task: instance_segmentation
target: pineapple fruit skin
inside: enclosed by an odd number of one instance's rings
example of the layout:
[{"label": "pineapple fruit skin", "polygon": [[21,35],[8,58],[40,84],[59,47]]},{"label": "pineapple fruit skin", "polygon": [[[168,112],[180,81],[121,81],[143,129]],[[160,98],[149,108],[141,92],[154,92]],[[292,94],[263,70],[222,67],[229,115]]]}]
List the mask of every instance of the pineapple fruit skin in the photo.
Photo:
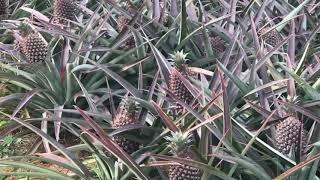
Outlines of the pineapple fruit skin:
[{"label": "pineapple fruit skin", "polygon": [[[135,125],[140,124],[140,122],[137,116],[136,110],[134,109],[130,109],[126,103],[122,102],[120,105],[120,106],[119,110],[112,123],[112,127],[116,129],[119,128],[121,128],[128,125]],[[140,144],[134,141],[115,135],[113,138],[114,141],[125,151],[129,154],[133,153],[134,152],[139,149],[139,146]]]},{"label": "pineapple fruit skin", "polygon": [[7,18],[9,11],[9,0],[0,0],[0,20],[3,20]]},{"label": "pineapple fruit skin", "polygon": [[[281,152],[285,154],[289,153],[292,146],[293,146],[296,151],[299,145],[300,139],[300,128],[302,124],[302,122],[294,117],[289,117],[284,120],[276,125],[275,142],[277,149]],[[307,142],[307,133],[303,128],[301,135],[302,142],[302,146],[301,149],[303,153],[306,148]]]},{"label": "pineapple fruit skin", "polygon": [[25,37],[24,38],[23,42],[18,44],[17,45],[18,50],[26,56],[28,63],[37,63],[45,61],[46,56],[47,52],[47,45],[45,41],[36,33],[32,33],[30,34],[29,34]]},{"label": "pineapple fruit skin", "polygon": [[[123,15],[122,15],[118,17],[118,21],[117,28],[118,32],[121,32],[127,30],[128,26],[127,28],[128,23],[129,25],[130,19]],[[134,36],[133,38],[132,36],[128,38],[121,47],[125,49],[130,49],[135,47],[135,43]]]},{"label": "pineapple fruit skin", "polygon": [[263,37],[262,38],[265,42],[266,43],[272,46],[273,47],[274,47],[279,43],[282,41],[282,37],[280,36],[279,32],[275,31],[277,30],[272,30],[265,34],[263,33],[267,32],[269,30],[268,28],[264,28],[264,30],[263,28],[259,34],[263,34],[264,34]]},{"label": "pineapple fruit skin", "polygon": [[[179,68],[174,67],[175,70],[170,74],[169,81],[169,90],[179,99],[187,104],[191,104],[193,100],[193,96],[187,88],[183,83],[179,76],[178,72],[182,74],[181,75],[187,78],[193,75],[186,65],[182,65],[182,66],[183,67]],[[180,113],[183,109],[182,105],[176,104],[176,110]]]},{"label": "pineapple fruit skin", "polygon": [[129,18],[125,17],[127,16],[121,15],[118,17],[117,24],[118,22],[117,27],[118,31],[121,32],[124,30],[125,30],[126,27],[130,21]]},{"label": "pineapple fruit skin", "polygon": [[[169,168],[169,172],[168,177],[169,175],[169,180],[200,180],[201,178],[202,173],[201,172],[198,168],[183,164],[179,165],[171,165]],[[176,156],[180,158],[189,159],[194,159],[192,158],[192,154],[189,150],[185,150],[185,151],[180,152],[175,155]]]},{"label": "pineapple fruit skin", "polygon": [[54,15],[53,21],[56,23],[63,24],[67,23],[67,20],[74,20],[75,18],[76,13],[77,9],[75,2],[71,0],[55,0],[54,2],[54,6],[53,17]]},{"label": "pineapple fruit skin", "polygon": [[219,36],[214,33],[212,33],[209,35],[209,39],[212,47],[216,52],[221,53],[225,52],[226,48],[226,42]]},{"label": "pineapple fruit skin", "polygon": [[36,63],[44,61],[46,57],[47,49],[46,43],[36,34],[32,34],[28,35],[25,41],[25,44],[24,51],[30,63]]}]

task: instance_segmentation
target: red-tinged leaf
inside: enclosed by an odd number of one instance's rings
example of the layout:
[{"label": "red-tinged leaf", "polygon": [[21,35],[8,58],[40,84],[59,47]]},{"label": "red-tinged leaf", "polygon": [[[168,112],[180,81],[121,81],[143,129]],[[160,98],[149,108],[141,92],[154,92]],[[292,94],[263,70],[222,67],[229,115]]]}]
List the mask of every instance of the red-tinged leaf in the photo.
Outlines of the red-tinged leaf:
[{"label": "red-tinged leaf", "polygon": [[269,88],[277,84],[279,84],[279,87],[282,83],[282,86],[285,86],[285,82],[286,82],[290,79],[283,79],[281,80],[273,81],[260,86],[247,93],[244,97],[246,97],[260,91],[264,89]]},{"label": "red-tinged leaf", "polygon": [[256,53],[258,58],[260,58],[260,44],[256,29],[256,25],[254,21],[252,16],[250,14],[251,29],[253,37],[255,48],[257,51]]},{"label": "red-tinged leaf", "polygon": [[47,22],[49,22],[49,18],[41,13],[42,12],[37,11],[37,10],[26,7],[21,7],[20,9],[25,11],[28,12],[34,16],[36,17],[34,18]]},{"label": "red-tinged leaf", "polygon": [[13,113],[12,112],[12,117],[16,117],[15,116],[28,101],[35,95],[39,92],[41,91],[36,89],[34,90],[33,90],[25,94],[24,96],[21,100],[17,107],[15,109]]},{"label": "red-tinged leaf", "polygon": [[264,56],[260,59],[259,58],[257,65],[256,63],[255,69],[256,71],[260,69],[267,61],[274,53],[276,51],[286,43],[291,36],[288,36],[274,47]]},{"label": "red-tinged leaf", "polygon": [[290,103],[282,101],[277,101],[280,103],[290,108],[294,109],[294,110],[299,112],[304,115],[318,122],[319,124],[320,122],[320,116],[319,118],[316,114],[309,110],[300,106]]},{"label": "red-tinged leaf", "polygon": [[205,121],[200,123],[193,127],[189,129],[184,133],[189,134],[192,132],[205,125],[206,124],[208,124],[216,120],[221,117],[222,117],[223,113],[219,113],[209,118]]},{"label": "red-tinged leaf", "polygon": [[162,54],[150,41],[147,37],[148,36],[144,34],[147,41],[150,47],[155,58],[159,68],[162,76],[167,84],[169,83],[169,77],[173,68],[172,68],[170,63],[168,61]]},{"label": "red-tinged leaf", "polygon": [[221,71],[219,72],[221,84],[223,95],[223,127],[223,131],[224,137],[225,135],[231,142],[232,136],[232,125],[230,115],[230,110],[229,103],[228,94],[224,80]]},{"label": "red-tinged leaf", "polygon": [[[158,70],[153,79],[152,85],[151,83],[150,87],[148,91],[147,100],[148,101],[150,102],[152,99],[155,89],[155,88],[157,84],[158,78],[160,73]],[[148,110],[144,108],[143,108],[139,116],[139,120],[140,118],[144,123],[146,118],[147,117],[148,111]]]},{"label": "red-tinged leaf", "polygon": [[[246,101],[251,107],[252,108],[259,113],[265,118],[268,118],[271,113],[271,112],[265,109],[264,109],[261,107],[250,101]],[[272,115],[272,120],[278,120],[282,118],[280,117],[275,114]]]},{"label": "red-tinged leaf", "polygon": [[307,165],[315,161],[320,160],[320,153],[312,157],[310,157],[306,160],[300,163],[289,169],[280,175],[273,179],[278,180],[287,179],[285,178],[293,174]]},{"label": "red-tinged leaf", "polygon": [[75,105],[75,107],[80,113],[92,128],[94,129],[95,133],[93,133],[89,131],[84,129],[84,131],[92,137],[101,142],[104,148],[105,148],[111,153],[115,156],[123,161],[128,167],[138,178],[146,180],[148,179],[146,175],[144,175],[144,174],[140,168],[125,151],[110,138],[99,126],[94,120],[83,111],[77,107]]},{"label": "red-tinged leaf", "polygon": [[291,38],[289,39],[288,44],[288,54],[289,58],[288,63],[288,68],[291,69],[295,63],[295,52],[296,46],[295,48],[296,43],[294,42],[296,42],[295,31],[296,27],[295,29],[295,21],[293,20],[291,20],[290,33]]},{"label": "red-tinged leaf", "polygon": [[180,130],[173,122],[173,120],[169,118],[155,102],[152,102],[153,105],[156,111],[161,118],[161,119],[168,129],[169,129],[173,132],[179,132]]}]

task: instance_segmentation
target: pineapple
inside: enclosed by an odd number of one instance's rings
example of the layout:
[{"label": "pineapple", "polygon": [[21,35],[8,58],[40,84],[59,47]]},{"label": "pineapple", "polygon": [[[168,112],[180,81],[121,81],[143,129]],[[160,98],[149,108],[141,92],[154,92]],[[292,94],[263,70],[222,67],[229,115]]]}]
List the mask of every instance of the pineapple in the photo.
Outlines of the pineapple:
[{"label": "pineapple", "polygon": [[39,33],[35,31],[27,24],[23,24],[18,28],[20,29],[19,33],[16,33],[15,38],[16,38],[15,43],[15,49],[25,56],[27,61],[31,64],[36,63],[42,62],[45,60],[48,48],[47,43],[44,39]]},{"label": "pineapple", "polygon": [[74,20],[76,14],[77,8],[77,7],[74,1],[72,0],[55,0],[54,3],[53,17],[54,15],[53,21],[59,24],[64,24],[68,21],[66,20]]},{"label": "pineapple", "polygon": [[[293,146],[296,151],[297,147],[301,144],[299,144],[300,140],[300,128],[302,124],[302,122],[294,117],[290,116],[281,122],[276,125],[275,140],[275,144],[278,150],[284,154],[288,154],[289,153],[292,146]],[[301,134],[302,144],[301,150],[303,153],[305,149],[307,144],[307,132],[303,129]]]},{"label": "pineapple", "polygon": [[282,41],[282,37],[280,36],[279,32],[278,32],[274,29],[270,31],[269,32],[269,28],[263,28],[259,33],[259,35],[262,35],[262,38],[265,42],[266,43],[272,46],[273,47],[274,47],[279,43]]},{"label": "pineapple", "polygon": [[[172,133],[172,137],[168,137],[166,138],[171,144],[172,154],[176,157],[187,159],[194,159],[193,154],[191,150],[189,145],[191,141],[190,142],[190,137],[189,135],[185,133],[178,132],[176,133]],[[200,180],[201,178],[202,172],[198,168],[191,166],[183,164],[178,164],[180,165],[171,165],[168,172],[169,180],[196,180]]]},{"label": "pineapple", "polygon": [[8,13],[9,9],[9,0],[0,0],[0,20],[6,19],[7,18],[9,11]]},{"label": "pineapple", "polygon": [[[126,16],[121,15],[121,16],[118,17],[118,23],[117,28],[119,32],[121,32],[127,30],[127,26],[130,21]],[[133,36],[129,37],[124,43],[125,44],[121,46],[122,48],[127,49],[134,48],[135,46],[135,41]]]},{"label": "pineapple", "polygon": [[268,22],[267,17],[265,17],[261,19],[258,25],[261,28],[259,32],[258,30],[258,34],[264,41],[264,42],[272,46],[273,47],[275,47],[278,43],[282,41],[282,38],[280,34],[277,30],[273,29],[274,30],[270,30],[270,24],[268,24]]},{"label": "pineapple", "polygon": [[121,31],[125,30],[126,27],[130,21],[129,18],[125,17],[127,16],[121,15],[119,16],[117,22],[118,20],[117,28],[119,32],[123,32]]},{"label": "pineapple", "polygon": [[37,63],[42,62],[45,60],[47,52],[47,44],[45,40],[37,33],[30,33],[32,34],[28,34],[24,39],[22,52],[24,52],[26,57],[30,64],[31,63]]},{"label": "pineapple", "polygon": [[[133,102],[129,100],[124,100],[120,103],[117,114],[114,119],[112,125],[112,127],[116,129],[124,127],[128,125],[135,125],[140,124],[140,122],[137,116],[137,112],[135,102]],[[129,154],[130,154],[136,151],[139,147],[139,143],[136,142],[129,139],[127,139],[116,135],[113,137],[115,142],[125,151]]]},{"label": "pineapple", "polygon": [[[193,96],[183,83],[179,76],[178,72],[183,76],[187,78],[188,76],[192,76],[193,75],[191,71],[189,69],[186,63],[186,58],[187,54],[184,54],[182,50],[181,52],[177,52],[173,55],[170,55],[173,57],[174,63],[174,69],[170,75],[169,80],[169,90],[179,99],[187,104],[191,104],[193,100]],[[181,112],[183,109],[183,107],[177,103],[175,104],[177,112]]]},{"label": "pineapple", "polygon": [[226,50],[225,41],[220,37],[214,33],[210,33],[209,38],[210,38],[210,42],[213,49],[217,51],[218,53],[222,53]]}]

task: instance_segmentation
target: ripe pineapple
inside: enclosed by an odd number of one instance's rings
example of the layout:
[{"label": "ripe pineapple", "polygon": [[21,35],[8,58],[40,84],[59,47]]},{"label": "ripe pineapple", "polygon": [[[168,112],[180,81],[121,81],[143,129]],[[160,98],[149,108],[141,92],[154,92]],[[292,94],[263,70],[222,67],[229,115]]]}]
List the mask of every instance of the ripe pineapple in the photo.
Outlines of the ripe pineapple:
[{"label": "ripe pineapple", "polygon": [[[184,54],[182,50],[181,52],[177,52],[173,55],[170,55],[173,57],[174,63],[174,69],[170,75],[169,80],[169,90],[178,98],[182,101],[188,104],[192,103],[193,99],[193,96],[183,83],[179,76],[178,72],[183,76],[187,78],[188,76],[192,76],[193,75],[191,71],[189,69],[186,63],[186,58],[187,54]],[[183,107],[177,103],[176,108],[177,112],[181,112],[183,109]]]},{"label": "ripe pineapple", "polygon": [[77,7],[74,1],[72,0],[56,0],[54,1],[53,16],[54,16],[53,21],[60,24],[64,24],[68,21],[66,20],[74,20],[76,14],[77,8]]},{"label": "ripe pineapple", "polygon": [[9,11],[8,13],[9,9],[9,0],[0,0],[0,20],[6,19],[7,18]]},{"label": "ripe pineapple", "polygon": [[[176,157],[187,159],[194,159],[194,158],[189,145],[191,141],[190,140],[190,135],[179,132],[176,132],[178,133],[172,133],[172,137],[167,137],[166,139],[171,142],[171,144],[172,154]],[[170,180],[199,180],[201,179],[201,174],[202,174],[201,170],[195,167],[183,164],[178,164],[180,165],[170,165],[168,175]]]},{"label": "ripe pineapple", "polygon": [[[113,128],[120,128],[129,125],[136,125],[140,123],[140,122],[137,116],[137,112],[135,102],[133,102],[129,100],[124,100],[120,103],[117,114],[114,119],[112,125]],[[116,135],[112,138],[114,138],[114,140],[119,146],[123,148],[123,150],[130,154],[136,151],[139,147],[139,143],[136,142],[129,139],[127,139]]]},{"label": "ripe pineapple", "polygon": [[[289,153],[292,146],[293,146],[296,151],[297,147],[301,144],[299,144],[300,140],[299,135],[300,137],[300,128],[302,124],[302,122],[294,117],[293,118],[292,116],[287,118],[278,124],[276,126],[275,140],[275,144],[278,150],[284,154],[288,154]],[[307,144],[307,133],[303,128],[301,135],[302,143],[302,147],[300,148],[302,151],[302,153],[305,149]]]}]

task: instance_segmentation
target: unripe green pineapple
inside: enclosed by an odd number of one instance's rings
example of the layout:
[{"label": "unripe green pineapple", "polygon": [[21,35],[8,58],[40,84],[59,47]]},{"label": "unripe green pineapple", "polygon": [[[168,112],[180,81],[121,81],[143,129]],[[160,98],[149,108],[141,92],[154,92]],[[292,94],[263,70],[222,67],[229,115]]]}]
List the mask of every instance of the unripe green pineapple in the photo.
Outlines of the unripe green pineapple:
[{"label": "unripe green pineapple", "polygon": [[[302,122],[294,117],[291,116],[276,125],[275,142],[277,149],[281,152],[285,154],[289,153],[292,146],[294,147],[294,150],[297,150],[297,147],[301,145],[299,144],[300,140],[300,130],[302,123]],[[301,137],[302,147],[300,147],[300,148],[303,153],[305,149],[307,144],[307,133],[303,128],[302,130]]]},{"label": "unripe green pineapple", "polygon": [[[191,159],[190,160],[194,159],[193,154],[191,150],[189,145],[191,141],[189,135],[184,133],[178,132],[176,133],[172,133],[172,137],[167,137],[166,139],[171,142],[171,144],[172,154],[176,157],[187,159]],[[169,175],[169,180],[200,180],[202,174],[201,170],[195,167],[183,164],[178,164],[180,165],[171,165],[169,168],[168,177]]]},{"label": "unripe green pineapple", "polygon": [[[174,61],[174,66],[169,78],[169,90],[179,99],[187,104],[191,104],[193,100],[193,96],[184,84],[179,76],[178,72],[179,73],[183,76],[187,78],[193,75],[188,66],[185,62],[186,62],[186,58],[187,54],[184,54],[182,50],[181,52],[177,52],[173,55],[171,55]],[[182,112],[180,111],[184,108],[182,106],[177,103],[176,108],[177,112]]]},{"label": "unripe green pineapple", "polygon": [[[128,100],[123,100],[119,106],[118,111],[113,121],[112,126],[115,129],[124,127],[130,125],[135,125],[140,124],[140,122],[137,116],[137,112],[135,102]],[[113,136],[115,142],[125,151],[129,154],[130,154],[136,151],[139,147],[139,143],[136,142],[129,139],[124,138],[117,135]]]},{"label": "unripe green pineapple", "polygon": [[74,20],[76,15],[77,7],[75,3],[75,1],[71,0],[55,0],[54,3],[53,14],[54,18],[53,21],[60,24],[64,24],[68,21],[66,20]]},{"label": "unripe green pineapple", "polygon": [[0,0],[0,20],[3,20],[7,18],[9,11],[9,0]]}]

